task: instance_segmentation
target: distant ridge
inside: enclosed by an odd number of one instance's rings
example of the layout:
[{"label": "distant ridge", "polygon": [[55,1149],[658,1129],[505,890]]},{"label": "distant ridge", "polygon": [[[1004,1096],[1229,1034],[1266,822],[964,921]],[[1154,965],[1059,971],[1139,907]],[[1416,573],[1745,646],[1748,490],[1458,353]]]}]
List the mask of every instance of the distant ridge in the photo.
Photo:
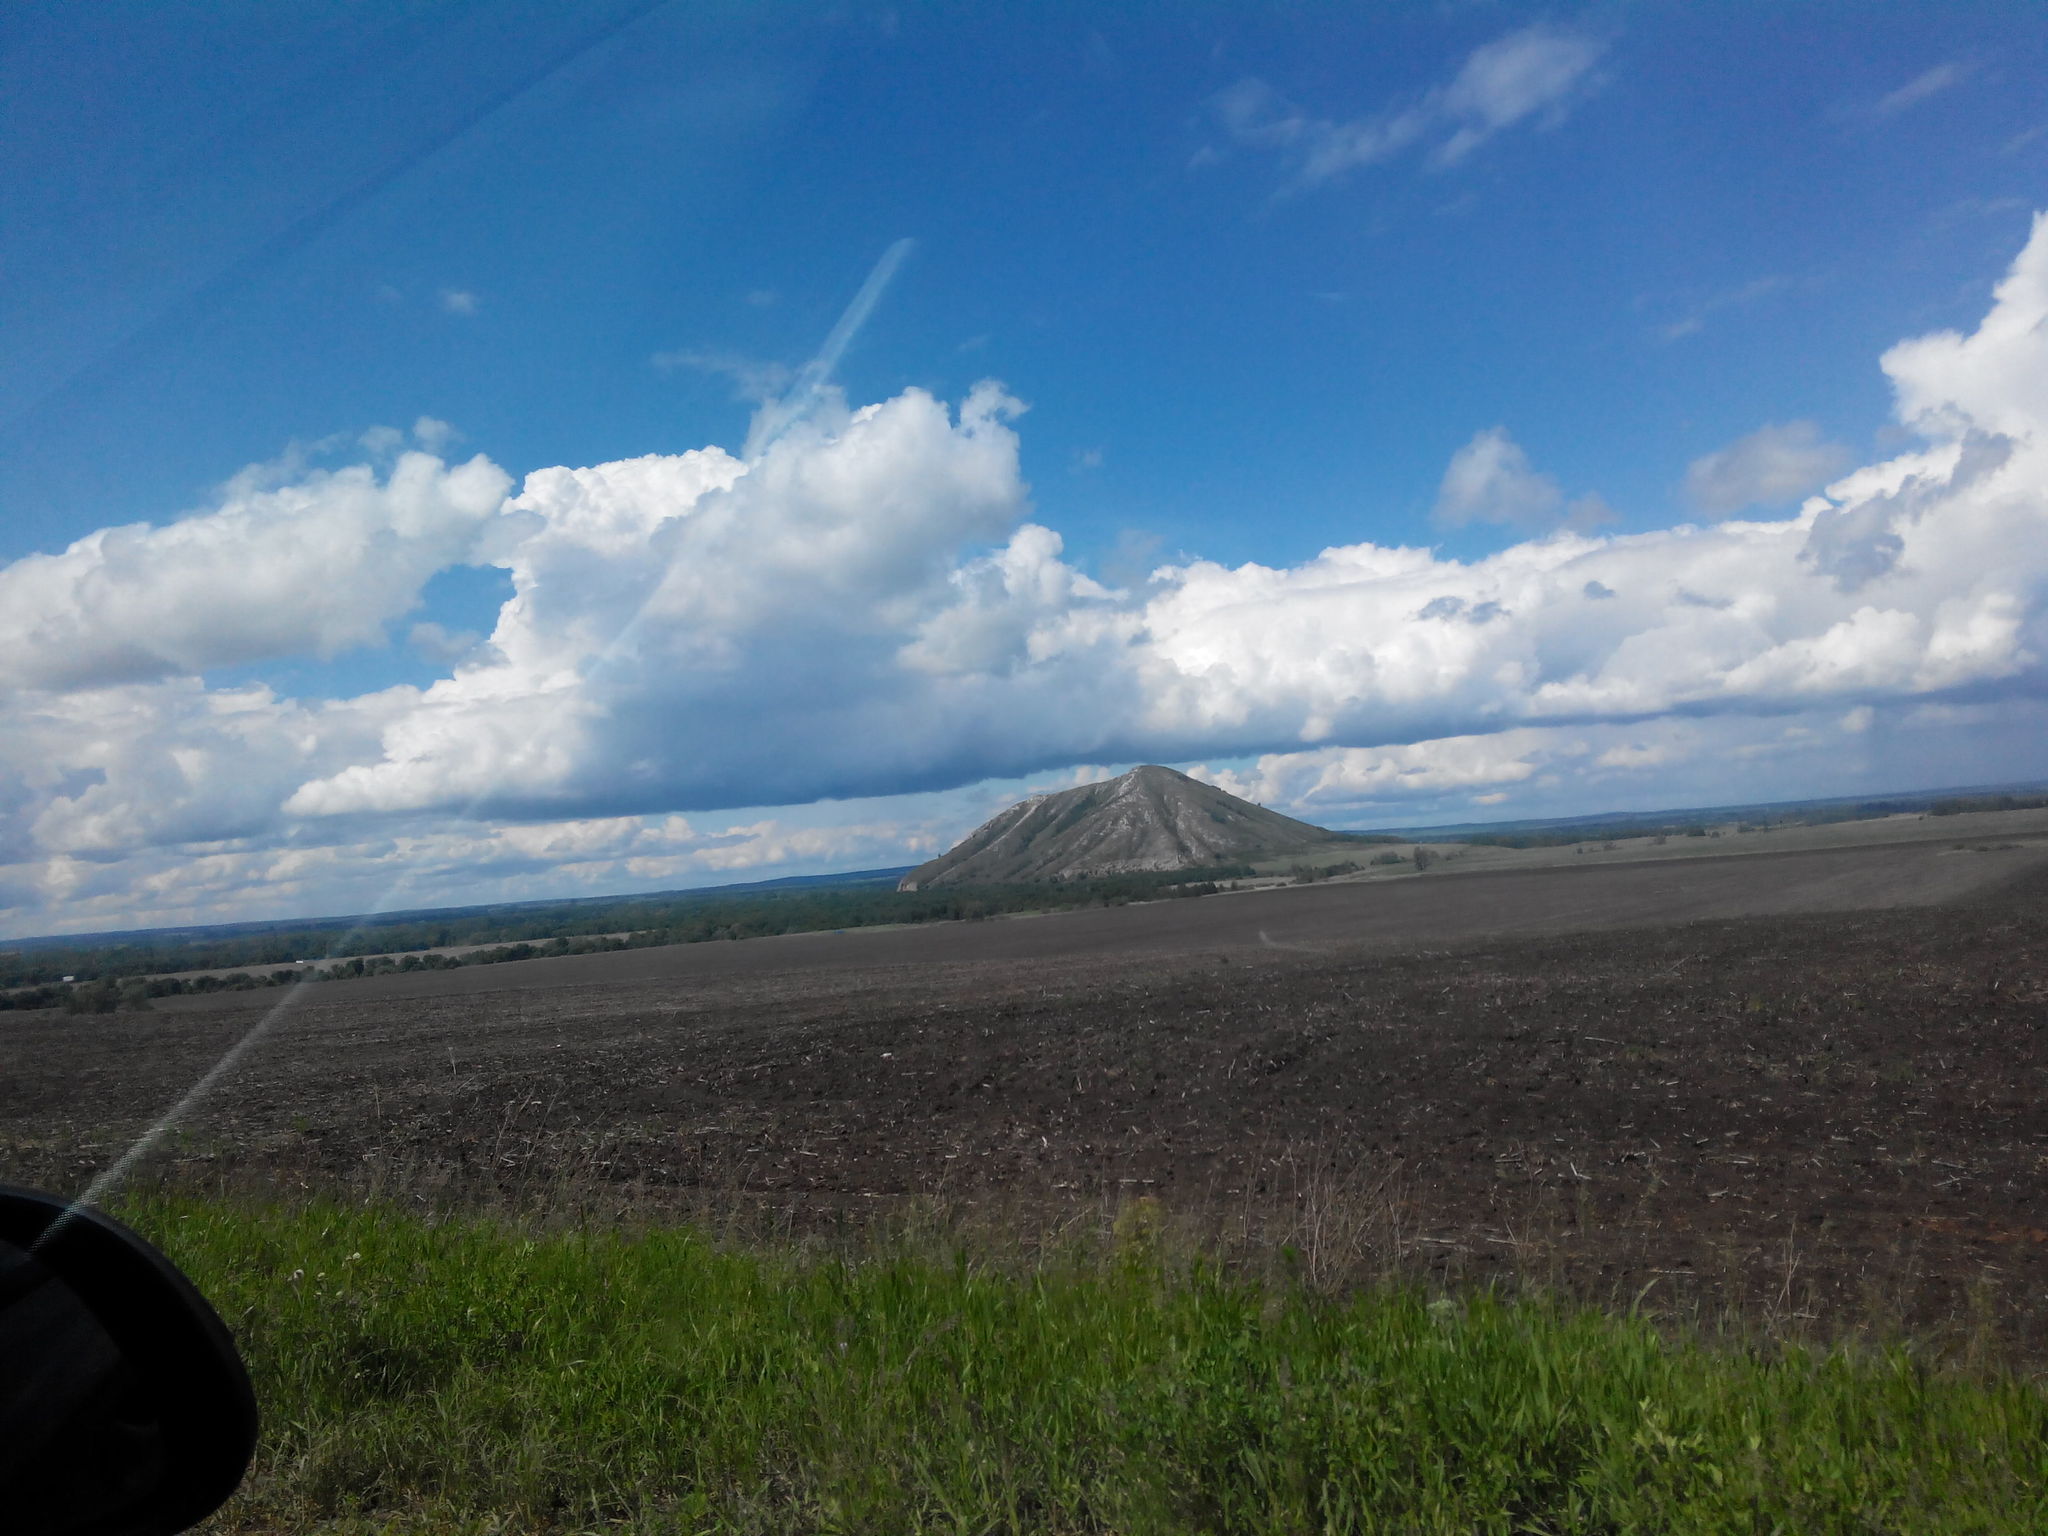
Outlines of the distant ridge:
[{"label": "distant ridge", "polygon": [[361,929],[365,933],[409,923],[515,916],[530,913],[567,912],[585,908],[651,906],[721,898],[733,894],[791,890],[895,886],[911,865],[882,868],[597,896],[541,898],[446,907],[399,908],[367,913],[343,913],[208,924],[191,924],[154,928],[0,937],[0,952],[209,939],[312,931]]},{"label": "distant ridge", "polygon": [[1028,799],[993,817],[946,854],[908,872],[897,888],[908,891],[948,884],[1004,884],[1188,868],[1284,854],[1326,846],[1342,835],[1284,816],[1162,766],[1144,764],[1113,780]]}]

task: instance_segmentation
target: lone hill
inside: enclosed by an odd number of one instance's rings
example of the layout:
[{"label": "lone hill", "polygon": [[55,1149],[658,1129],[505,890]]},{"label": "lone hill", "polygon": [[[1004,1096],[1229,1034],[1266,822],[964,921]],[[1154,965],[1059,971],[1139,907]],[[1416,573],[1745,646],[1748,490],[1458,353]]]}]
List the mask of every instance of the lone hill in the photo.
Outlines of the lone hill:
[{"label": "lone hill", "polygon": [[1144,765],[1108,781],[1024,800],[996,815],[944,855],[911,871],[898,885],[905,891],[940,885],[1018,883],[1144,871],[1163,871],[1280,855],[1329,845],[1339,835],[1281,815],[1163,766]]}]

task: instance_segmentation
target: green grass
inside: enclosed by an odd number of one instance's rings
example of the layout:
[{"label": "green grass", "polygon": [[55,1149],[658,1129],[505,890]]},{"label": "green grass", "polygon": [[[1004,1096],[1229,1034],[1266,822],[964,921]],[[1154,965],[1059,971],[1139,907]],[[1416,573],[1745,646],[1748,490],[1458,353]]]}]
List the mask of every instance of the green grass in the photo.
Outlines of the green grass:
[{"label": "green grass", "polygon": [[910,1242],[858,1258],[718,1244],[691,1230],[541,1232],[483,1219],[435,1222],[395,1210],[320,1204],[285,1210],[157,1197],[123,1212],[186,1267],[242,1338],[267,1418],[259,1465],[227,1522],[257,1530],[1040,1532],[2037,1532],[2048,1528],[2048,1401],[2037,1386],[2007,1377],[1940,1373],[1903,1351],[1862,1355],[1669,1343],[1643,1320],[1478,1295],[1454,1300],[1398,1287],[1340,1299],[1230,1279],[1197,1263],[1163,1264],[1141,1212],[1114,1247],[1017,1268],[942,1256]]}]

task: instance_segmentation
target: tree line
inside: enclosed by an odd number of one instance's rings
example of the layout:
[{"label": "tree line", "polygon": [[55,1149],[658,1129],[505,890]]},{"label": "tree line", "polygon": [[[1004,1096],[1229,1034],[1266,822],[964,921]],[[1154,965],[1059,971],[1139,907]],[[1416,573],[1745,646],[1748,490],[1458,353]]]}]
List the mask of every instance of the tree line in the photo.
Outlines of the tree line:
[{"label": "tree line", "polygon": [[[105,1012],[146,1007],[156,997],[244,990],[626,949],[879,926],[987,919],[1006,913],[1120,905],[1134,901],[1213,894],[1219,881],[1251,875],[1249,864],[1227,864],[1195,870],[1144,872],[1034,884],[945,887],[909,892],[871,886],[805,888],[734,895],[713,893],[431,914],[398,920],[280,925],[255,934],[179,937],[0,953],[0,1010],[62,1007],[74,1012]],[[224,973],[195,976],[163,975],[191,970]],[[449,947],[468,948],[463,954],[431,953]]]},{"label": "tree line", "polygon": [[1657,820],[1649,816],[1491,832],[1436,834],[1434,841],[1525,849],[1645,837],[1706,836],[1731,823],[1746,831],[1785,827],[1828,825],[1912,813],[1923,813],[1943,816],[1969,812],[2022,809],[2048,806],[2048,796],[2018,796],[2002,794],[1971,797],[1921,797],[1775,808],[1761,807],[1719,809],[1707,814]]}]

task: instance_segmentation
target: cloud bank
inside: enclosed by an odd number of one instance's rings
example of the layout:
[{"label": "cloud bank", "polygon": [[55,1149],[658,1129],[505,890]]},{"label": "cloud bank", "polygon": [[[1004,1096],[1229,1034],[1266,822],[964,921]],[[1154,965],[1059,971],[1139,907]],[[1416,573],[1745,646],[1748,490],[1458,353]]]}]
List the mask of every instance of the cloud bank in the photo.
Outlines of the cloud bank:
[{"label": "cloud bank", "polygon": [[[1114,589],[1079,570],[1034,513],[1018,462],[1021,405],[989,383],[953,407],[917,389],[853,410],[829,393],[748,459],[715,448],[509,477],[481,457],[457,466],[416,450],[377,470],[243,478],[212,508],[158,527],[114,528],[0,571],[0,904],[13,928],[225,908],[285,891],[344,905],[372,869],[412,868],[416,885],[497,869],[511,882],[569,869],[592,881],[673,881],[779,861],[908,862],[963,828],[888,810],[885,797],[1101,763],[1252,761],[1230,781],[1307,814],[1581,782],[1787,753],[1891,750],[1888,763],[1918,765],[1905,736],[2035,719],[2043,689],[2048,533],[2048,220],[2041,217],[1978,328],[1903,341],[1881,359],[1914,447],[1838,476],[1789,516],[1601,536],[1563,526],[1465,562],[1413,547],[1338,545],[1292,568],[1182,560]],[[311,703],[203,681],[207,669],[382,642],[437,569],[467,561],[502,566],[513,586],[490,635],[434,684]],[[1466,513],[1525,526],[1559,515],[1560,493],[1502,433],[1480,433],[1445,479]],[[1707,461],[1707,506],[1788,493],[1825,448],[1794,425],[1765,429]],[[835,828],[753,809],[863,799]],[[1977,760],[1949,750],[1950,774],[1970,778]]]}]

